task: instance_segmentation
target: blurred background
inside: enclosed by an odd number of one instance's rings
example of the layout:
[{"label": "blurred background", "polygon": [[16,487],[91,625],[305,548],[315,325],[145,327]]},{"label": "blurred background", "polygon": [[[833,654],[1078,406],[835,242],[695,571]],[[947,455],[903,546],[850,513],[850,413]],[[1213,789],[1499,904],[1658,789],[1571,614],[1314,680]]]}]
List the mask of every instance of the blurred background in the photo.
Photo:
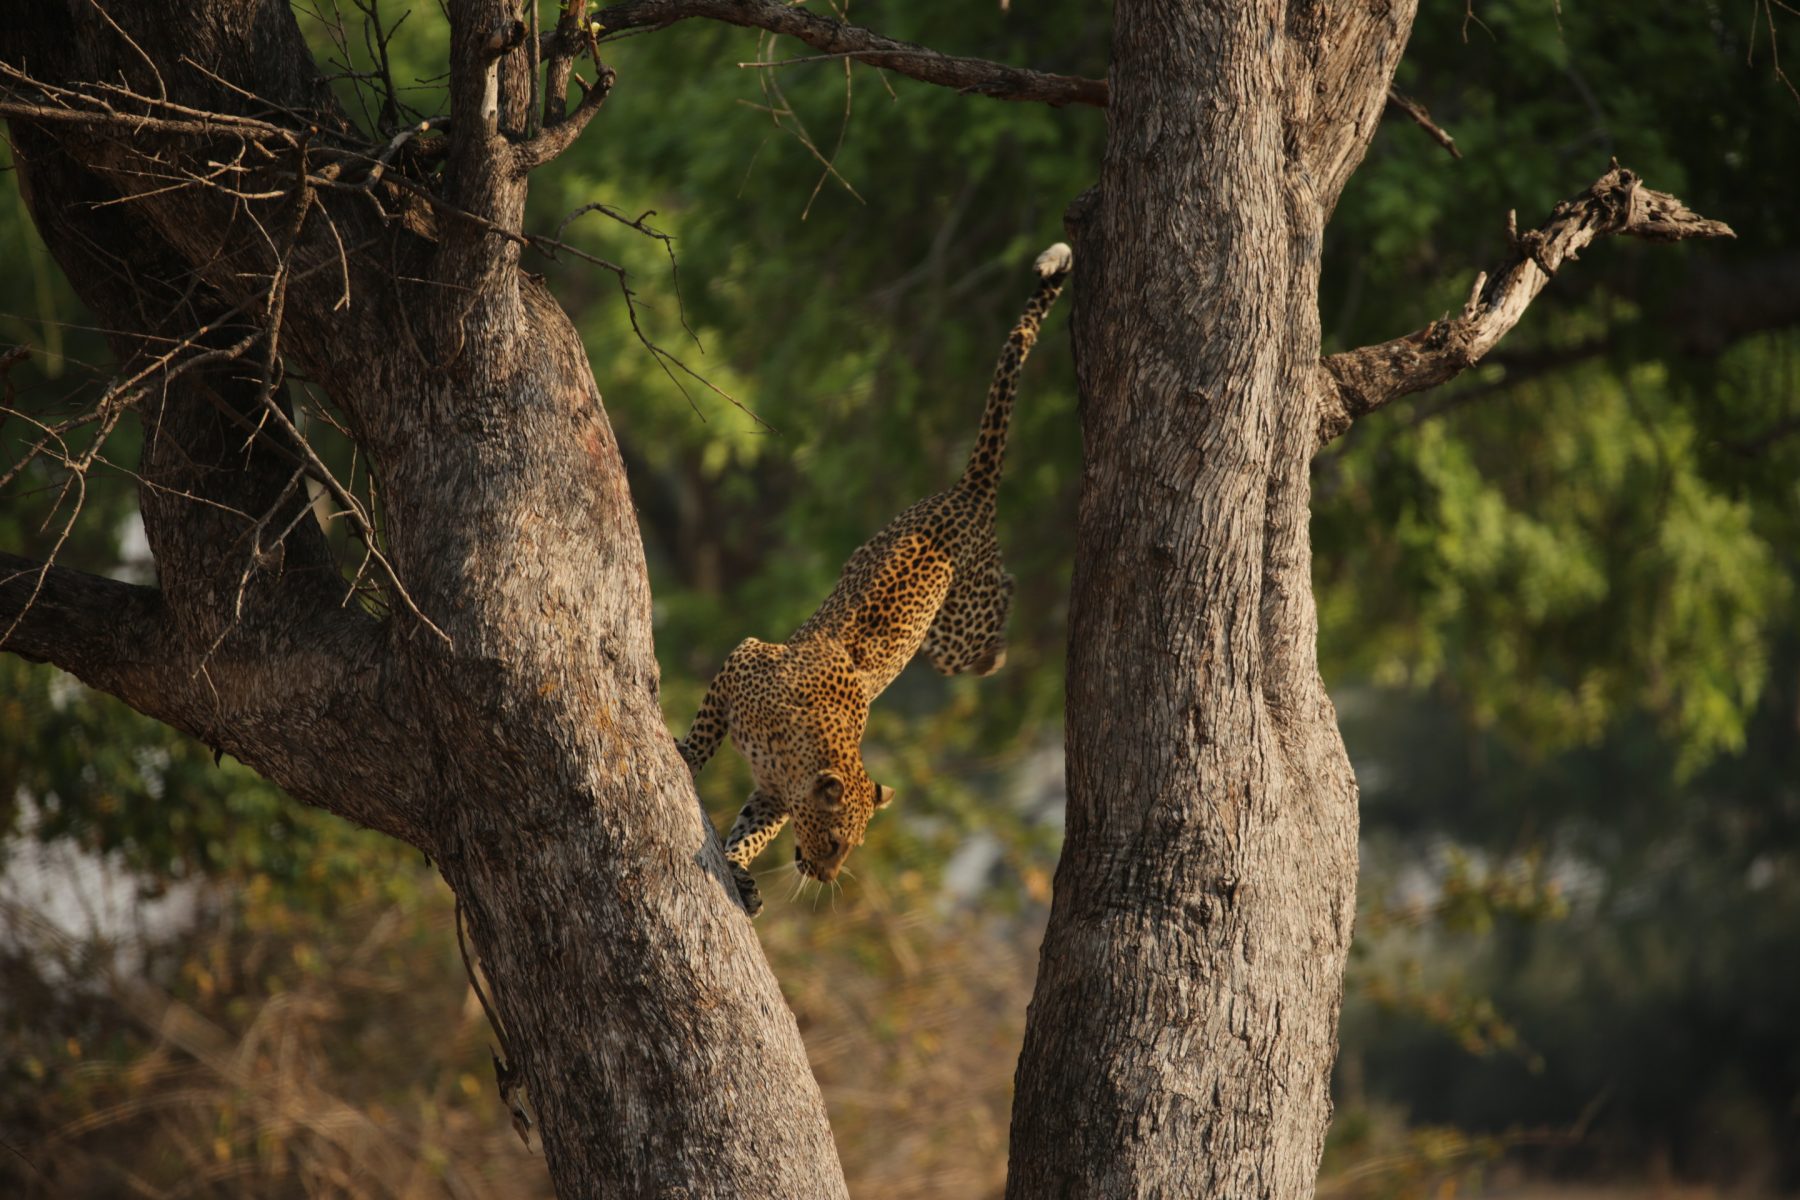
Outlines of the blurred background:
[{"label": "blurred background", "polygon": [[[1322,304],[1328,350],[1396,336],[1460,306],[1475,272],[1502,259],[1506,210],[1533,226],[1618,160],[1738,232],[1736,242],[1662,247],[1606,241],[1558,278],[1495,355],[1455,383],[1367,419],[1316,463],[1314,532],[1322,659],[1362,785],[1364,871],[1321,1194],[1331,1197],[1744,1197],[1800,1194],[1800,217],[1792,196],[1800,106],[1777,55],[1800,59],[1800,15],[1777,0],[1594,5],[1479,0],[1425,5],[1398,83],[1456,137],[1458,161],[1404,119],[1385,122],[1332,223]],[[646,336],[732,398],[707,389],[635,338],[617,278],[580,262],[532,259],[580,327],[625,453],[651,563],[666,712],[679,735],[724,653],[746,634],[782,639],[823,598],[846,554],[902,507],[953,478],[970,443],[993,358],[1067,201],[1096,176],[1105,116],[962,97],[835,59],[758,68],[805,52],[750,32],[693,23],[604,46],[620,84],[579,147],[536,181],[533,224],[543,232],[595,201],[674,236],[673,251],[594,210],[560,236],[625,267]],[[548,1196],[541,1158],[519,1144],[495,1095],[486,1025],[458,961],[449,894],[419,854],[290,802],[247,771],[46,669],[0,656],[0,1193],[63,1196]],[[1000,540],[1020,586],[1007,669],[981,682],[911,668],[877,706],[864,749],[872,774],[900,789],[838,890],[794,895],[786,836],[769,854],[760,934],[804,1032],[859,1200],[1000,1195],[1012,1080],[1060,836],[1065,598],[1080,449],[1064,300],[1025,376],[1002,497]],[[6,188],[0,188],[0,343],[33,349],[8,378],[23,411],[70,412],[107,380],[108,354]],[[1077,0],[910,5],[859,3],[850,18],[944,50],[1069,73],[1104,74],[1109,9]],[[130,430],[116,435],[60,556],[125,579],[154,578],[135,519]],[[379,10],[404,105],[440,113],[444,20],[433,4]],[[351,111],[375,120],[365,12],[298,6]],[[47,465],[0,493],[0,546],[46,554],[73,510]],[[723,753],[701,783],[721,827],[749,789],[743,762]],[[30,431],[17,419],[0,428],[8,463]],[[328,403],[303,396],[323,439]]]}]

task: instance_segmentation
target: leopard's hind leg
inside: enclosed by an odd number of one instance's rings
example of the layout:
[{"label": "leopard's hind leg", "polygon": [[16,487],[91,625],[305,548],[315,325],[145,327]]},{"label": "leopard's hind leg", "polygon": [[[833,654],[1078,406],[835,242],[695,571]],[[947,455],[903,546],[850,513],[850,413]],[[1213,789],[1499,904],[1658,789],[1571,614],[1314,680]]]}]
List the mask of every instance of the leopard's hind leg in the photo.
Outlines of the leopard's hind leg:
[{"label": "leopard's hind leg", "polygon": [[1006,631],[1015,579],[1003,568],[997,551],[970,572],[959,572],[928,631],[922,648],[938,671],[944,674],[971,673],[982,677],[994,673],[1004,664],[1006,653]]}]

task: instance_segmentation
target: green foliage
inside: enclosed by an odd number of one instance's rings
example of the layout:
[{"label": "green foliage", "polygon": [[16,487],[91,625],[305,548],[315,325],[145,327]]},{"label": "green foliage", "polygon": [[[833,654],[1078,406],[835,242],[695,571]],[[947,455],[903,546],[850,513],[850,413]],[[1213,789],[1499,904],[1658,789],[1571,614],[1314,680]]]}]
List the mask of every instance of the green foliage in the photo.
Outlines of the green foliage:
[{"label": "green foliage", "polygon": [[[1688,773],[1718,753],[1742,747],[1743,723],[1766,682],[1766,638],[1791,610],[1792,564],[1783,564],[1747,497],[1713,476],[1688,403],[1657,364],[1617,372],[1586,365],[1547,384],[1517,387],[1505,402],[1398,419],[1354,443],[1325,466],[1317,526],[1321,542],[1358,548],[1321,567],[1322,645],[1337,650],[1338,669],[1386,684],[1446,687],[1478,724],[1497,724],[1540,754],[1593,743],[1633,710],[1647,712],[1683,750],[1680,769]],[[1759,344],[1741,350],[1793,351]]]},{"label": "green foliage", "polygon": [[43,840],[68,839],[144,874],[145,880],[174,880],[196,875],[214,878],[268,878],[284,885],[318,887],[323,898],[368,868],[367,855],[381,840],[357,833],[335,819],[297,804],[234,760],[215,765],[210,749],[114,702],[99,699],[64,678],[13,659],[0,659],[0,725],[10,736],[0,740],[0,812],[9,833],[23,829]]}]

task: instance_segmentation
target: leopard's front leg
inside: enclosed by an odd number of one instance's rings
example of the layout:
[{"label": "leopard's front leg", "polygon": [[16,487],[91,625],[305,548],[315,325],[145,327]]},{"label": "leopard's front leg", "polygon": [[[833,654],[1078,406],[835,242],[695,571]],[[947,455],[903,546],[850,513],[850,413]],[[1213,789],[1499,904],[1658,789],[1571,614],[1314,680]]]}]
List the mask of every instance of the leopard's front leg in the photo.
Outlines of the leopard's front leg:
[{"label": "leopard's front leg", "polygon": [[749,865],[776,836],[789,818],[789,811],[776,798],[757,789],[752,794],[735,819],[725,841],[725,853],[746,912],[753,918],[759,913],[763,903],[755,880],[749,870]]}]

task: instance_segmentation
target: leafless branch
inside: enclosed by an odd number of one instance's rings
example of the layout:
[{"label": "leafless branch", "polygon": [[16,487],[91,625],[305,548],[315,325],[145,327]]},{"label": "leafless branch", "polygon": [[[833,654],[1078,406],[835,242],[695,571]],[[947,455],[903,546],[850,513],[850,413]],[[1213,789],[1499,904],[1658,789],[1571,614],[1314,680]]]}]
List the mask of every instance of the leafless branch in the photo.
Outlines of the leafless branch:
[{"label": "leafless branch", "polygon": [[1395,89],[1390,87],[1388,94],[1389,109],[1402,115],[1413,121],[1454,158],[1461,159],[1462,155],[1452,136],[1433,121],[1428,110],[1421,104]]},{"label": "leafless branch", "polygon": [[[230,133],[272,138],[292,144],[301,136],[292,129],[250,117],[195,108],[102,81],[92,85],[99,95],[47,83],[11,64],[0,62],[0,80],[6,81],[0,102],[21,109],[15,114],[34,120],[120,125],[148,132],[213,136]],[[121,112],[116,106],[120,101],[138,104],[168,116]]]},{"label": "leafless branch", "polygon": [[948,55],[848,24],[800,6],[773,0],[628,0],[601,10],[596,16],[609,36],[628,29],[665,27],[690,18],[703,18],[790,36],[826,54],[839,55],[896,72],[918,80],[997,99],[1062,106],[1073,103],[1100,106],[1106,104],[1106,83],[1100,80],[1033,71],[978,59]]},{"label": "leafless branch", "polygon": [[663,244],[669,261],[671,279],[683,328],[698,347],[699,338],[687,321],[680,282],[678,261],[675,253],[673,236],[647,224],[649,218],[655,215],[655,210],[647,210],[636,218],[629,218],[613,207],[602,202],[592,202],[575,208],[559,222],[553,237],[560,241],[568,226],[578,218],[590,212],[596,212]]},{"label": "leafless branch", "polygon": [[1510,259],[1491,275],[1481,273],[1460,316],[1440,320],[1401,338],[1328,357],[1319,364],[1324,401],[1317,438],[1321,447],[1338,436],[1357,418],[1396,399],[1443,383],[1481,360],[1517,322],[1559,268],[1600,236],[1619,234],[1656,241],[1735,236],[1726,224],[1697,216],[1673,196],[1643,187],[1635,173],[1615,165],[1581,196],[1558,205],[1549,221],[1538,229],[1511,237],[1517,221],[1509,216]]},{"label": "leafless branch", "polygon": [[256,128],[260,123],[244,125],[222,119],[217,121],[167,119],[100,109],[72,109],[0,97],[0,117],[35,121],[112,127],[128,133],[157,133],[173,135],[214,137],[226,134],[254,133],[259,136],[277,137],[290,145],[296,140],[290,132],[276,127]]},{"label": "leafless branch", "polygon": [[845,73],[845,109],[836,145],[829,156],[821,151],[804,122],[788,100],[773,70],[759,71],[761,89],[768,103],[760,108],[769,114],[776,126],[791,134],[799,143],[821,166],[821,173],[801,213],[801,219],[805,220],[826,180],[835,179],[844,190],[861,204],[865,202],[854,186],[836,168],[835,161],[848,128],[851,110],[851,58],[841,55],[819,56],[811,61],[837,60],[842,62]]},{"label": "leafless branch", "polygon": [[[52,104],[12,105],[35,120],[45,111],[61,116],[71,111],[137,131],[151,121],[158,132],[263,138],[271,130],[280,135],[266,140],[294,147],[295,170],[290,184],[255,196],[264,199],[293,198],[293,216],[281,247],[265,232],[278,264],[262,297],[248,297],[142,361],[129,375],[113,384],[85,412],[52,425],[33,420],[40,432],[19,460],[0,474],[0,488],[9,484],[35,458],[46,455],[59,460],[65,472],[65,493],[72,485],[78,508],[88,470],[100,455],[109,434],[123,414],[148,395],[201,366],[244,357],[260,341],[266,349],[261,365],[263,422],[251,423],[244,414],[225,406],[205,387],[197,390],[255,439],[267,423],[285,433],[287,440],[263,438],[272,450],[299,463],[299,470],[328,490],[343,508],[401,605],[442,638],[444,633],[422,613],[379,546],[379,535],[368,512],[333,475],[275,397],[280,380],[279,338],[288,286],[295,280],[334,266],[343,273],[348,297],[348,253],[333,227],[337,257],[296,271],[292,262],[307,215],[314,210],[313,187],[336,180],[330,166],[315,177],[308,168],[308,138],[259,121],[190,109],[109,85],[105,97],[44,85],[1,63],[0,72],[14,87],[39,88]],[[354,187],[367,192],[379,179],[399,147],[430,126],[429,121],[397,133],[377,155],[353,155],[372,162],[366,178]],[[260,304],[263,319],[230,345],[205,345]],[[178,165],[165,168],[174,185],[212,185],[242,198],[240,192]],[[179,112],[177,118],[148,118],[116,110],[114,101],[156,105]],[[85,450],[75,453],[65,439],[71,432],[89,424],[98,428]],[[252,532],[255,541],[292,491],[290,484]],[[260,548],[254,545],[238,590],[242,591]],[[22,621],[32,602],[29,596],[12,623]],[[72,513],[56,543],[59,549],[74,519]],[[215,175],[231,166],[229,161],[209,173]],[[297,523],[289,520],[283,539]],[[10,400],[4,412],[18,412]]]}]

